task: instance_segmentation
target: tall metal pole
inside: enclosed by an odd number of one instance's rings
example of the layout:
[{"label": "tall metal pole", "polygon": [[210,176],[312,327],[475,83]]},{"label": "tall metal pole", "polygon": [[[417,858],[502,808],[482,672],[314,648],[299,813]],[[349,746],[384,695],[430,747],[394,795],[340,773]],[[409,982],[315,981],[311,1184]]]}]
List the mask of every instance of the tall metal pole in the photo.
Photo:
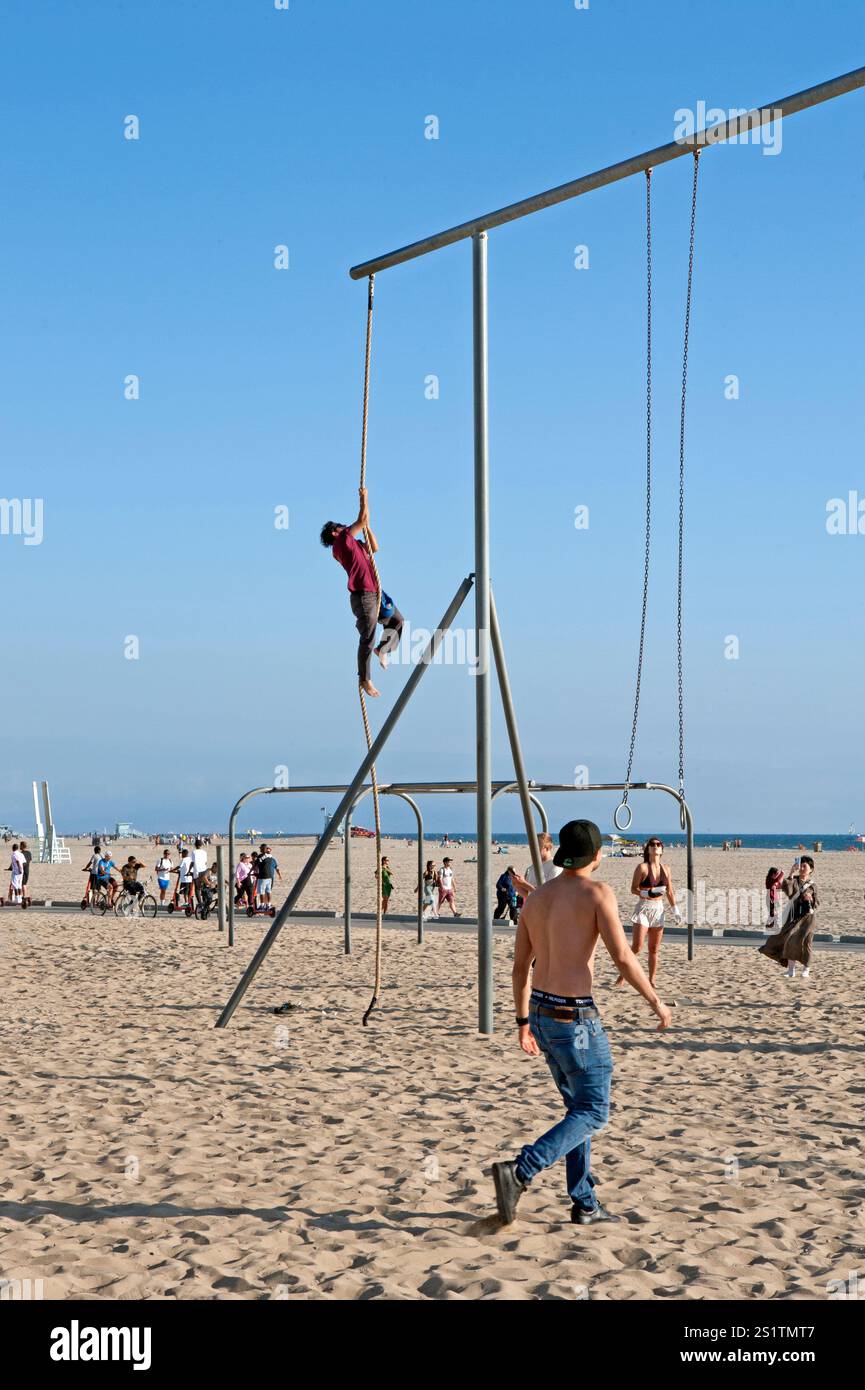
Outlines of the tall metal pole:
[{"label": "tall metal pole", "polygon": [[478,664],[475,671],[476,727],[478,971],[478,1025],[481,1034],[493,1033],[491,842],[492,819],[491,804],[491,730],[489,645],[490,627],[488,422],[488,314],[487,233],[482,231],[473,237],[473,359],[474,437],[475,597],[475,620]]},{"label": "tall metal pole", "polygon": [[685,813],[687,840],[687,881],[686,904],[687,948],[687,959],[692,962],[694,955],[694,915],[695,893],[694,856],[694,834],[693,819],[691,811],[687,804],[683,803]]},{"label": "tall metal pole", "polygon": [[514,767],[537,887],[542,887],[545,881],[526,774],[504,651],[493,594],[490,590],[490,608],[492,647],[495,660],[500,691]]},{"label": "tall metal pole", "polygon": [[417,896],[418,900],[417,917],[417,944],[424,944],[423,892],[422,888],[423,882],[425,845],[422,819],[418,825],[418,883]]},{"label": "tall metal pole", "polygon": [[352,944],[351,933],[352,929],[351,874],[351,817],[353,808],[349,808],[344,819],[345,834],[344,843],[344,954],[350,955],[352,951]]},{"label": "tall metal pole", "polygon": [[220,843],[216,848],[218,891],[218,928],[221,933],[225,931],[226,912],[225,869],[224,859],[225,847]]},{"label": "tall metal pole", "polygon": [[446,611],[386,717],[378,734],[334,813],[330,822],[318,841],[269,929],[216,1023],[217,1029],[226,1027],[298,901],[341,822],[352,806],[367,774],[381,752],[416,688],[439,648],[445,631],[449,628],[472,586],[472,576],[462,581]]}]

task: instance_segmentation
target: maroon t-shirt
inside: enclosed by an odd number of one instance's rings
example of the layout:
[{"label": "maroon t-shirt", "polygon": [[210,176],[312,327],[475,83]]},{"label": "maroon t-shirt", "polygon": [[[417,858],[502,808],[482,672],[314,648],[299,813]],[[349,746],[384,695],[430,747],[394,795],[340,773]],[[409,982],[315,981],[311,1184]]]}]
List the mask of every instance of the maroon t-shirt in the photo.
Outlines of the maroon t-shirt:
[{"label": "maroon t-shirt", "polygon": [[348,589],[352,592],[377,592],[378,587],[373,570],[371,559],[365,545],[359,542],[346,527],[335,539],[332,547],[333,555],[348,573]]}]

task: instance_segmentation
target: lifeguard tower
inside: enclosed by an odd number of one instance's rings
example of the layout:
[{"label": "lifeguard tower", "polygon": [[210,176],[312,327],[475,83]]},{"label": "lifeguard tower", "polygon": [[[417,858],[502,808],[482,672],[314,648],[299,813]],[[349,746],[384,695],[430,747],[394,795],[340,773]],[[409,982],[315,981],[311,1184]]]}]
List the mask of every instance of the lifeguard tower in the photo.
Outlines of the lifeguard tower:
[{"label": "lifeguard tower", "polygon": [[32,782],[36,828],[36,851],[34,858],[43,863],[71,863],[71,850],[65,846],[63,839],[57,836],[52,813],[49,790],[47,781],[42,781],[42,805],[44,809],[44,824],[40,813],[39,794],[39,782]]}]

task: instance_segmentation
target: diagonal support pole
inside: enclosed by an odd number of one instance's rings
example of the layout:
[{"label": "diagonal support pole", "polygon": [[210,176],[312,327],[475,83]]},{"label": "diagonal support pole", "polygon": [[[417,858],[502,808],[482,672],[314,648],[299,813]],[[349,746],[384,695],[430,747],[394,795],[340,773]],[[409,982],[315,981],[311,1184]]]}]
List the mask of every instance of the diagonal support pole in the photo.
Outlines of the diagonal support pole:
[{"label": "diagonal support pole", "polygon": [[492,647],[513,762],[532,860],[538,887],[543,886],[544,880],[537,836],[535,827],[530,794],[524,763],[502,640],[492,588],[490,588],[490,622]]},{"label": "diagonal support pole", "polygon": [[341,822],[350,810],[367,774],[381,752],[427,668],[436,655],[445,631],[449,628],[472,587],[475,576],[471,575],[464,579],[385,720],[380,731],[310,856],[300,873],[277,916],[259,946],[216,1024],[217,1029],[226,1027],[294,908]]}]

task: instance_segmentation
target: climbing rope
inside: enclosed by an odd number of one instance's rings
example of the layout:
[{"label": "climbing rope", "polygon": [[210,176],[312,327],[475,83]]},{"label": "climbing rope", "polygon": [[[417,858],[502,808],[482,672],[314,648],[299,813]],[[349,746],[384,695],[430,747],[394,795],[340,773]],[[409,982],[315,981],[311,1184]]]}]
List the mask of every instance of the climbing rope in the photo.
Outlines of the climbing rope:
[{"label": "climbing rope", "polygon": [[651,538],[652,477],[652,224],[651,183],[652,169],[646,169],[647,336],[646,359],[646,503],[644,568],[640,632],[634,706],[628,760],[622,799],[614,814],[614,822],[618,830],[628,830],[632,820],[632,812],[628,803],[638,725],[642,675],[644,656],[650,570]]},{"label": "climbing rope", "polygon": [[688,274],[684,334],[680,428],[677,607],[677,660],[679,753],[678,782],[681,828],[685,828],[684,743],[683,624],[683,572],[685,493],[685,447],[688,359],[694,264],[695,236],[700,151],[698,147],[694,152]]},{"label": "climbing rope", "polygon": [[[363,1026],[367,1025],[369,1017],[379,1001],[382,977],[382,940],[383,928],[381,863],[382,855],[380,811],[376,768],[374,763],[371,768],[371,779],[375,824],[376,856],[376,911],[375,972],[372,998],[363,1016]],[[374,275],[370,275],[368,283],[368,298],[365,355],[360,476],[360,488],[365,488],[367,451],[374,292]],[[372,746],[372,735],[368,717],[364,691],[359,684],[359,695],[365,736],[368,752]],[[381,583],[373,553],[370,547],[370,559],[377,586],[377,608],[381,605]],[[369,546],[369,537],[365,532],[365,538]]]}]

